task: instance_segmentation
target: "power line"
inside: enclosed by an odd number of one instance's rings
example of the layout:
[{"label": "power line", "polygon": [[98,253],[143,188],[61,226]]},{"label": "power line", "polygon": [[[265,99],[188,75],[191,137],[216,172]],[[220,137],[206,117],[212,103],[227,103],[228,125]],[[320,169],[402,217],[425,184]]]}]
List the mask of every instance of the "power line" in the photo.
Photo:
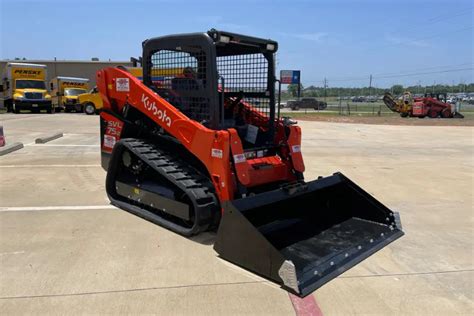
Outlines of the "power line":
[{"label": "power line", "polygon": [[[473,70],[474,68],[474,67],[468,67],[466,68],[448,69],[444,70],[425,72],[417,72],[401,74],[387,74],[383,75],[383,74],[374,75],[372,76],[372,80],[379,79],[396,78],[400,77],[415,76],[433,74],[441,73],[458,72],[462,71]],[[355,78],[337,79],[325,79],[327,84],[328,81],[332,82],[341,82],[369,80],[370,76],[366,76],[364,77]],[[316,81],[312,82],[307,82],[307,84],[314,84],[322,82],[320,81]]]},{"label": "power line", "polygon": [[[393,74],[393,76],[382,76],[385,75],[392,75],[390,74],[382,74],[374,75],[372,79],[380,79],[396,77],[401,77],[415,75],[419,75],[439,73],[448,72],[455,72],[459,71],[470,70],[474,68],[465,68],[463,69],[456,69],[444,71],[414,74]],[[358,77],[349,77],[338,79],[328,79],[328,81],[335,82],[363,81],[367,80],[368,76]],[[432,36],[424,38],[419,38],[410,41],[420,41],[437,37],[452,33],[453,32],[457,32],[470,29],[474,28],[472,26],[460,29],[441,34],[436,34]],[[401,45],[404,43],[397,43],[393,44],[379,46],[378,48],[388,47],[393,46]],[[431,67],[434,68],[442,68],[440,67]],[[473,65],[470,62],[469,65]],[[315,82],[309,82],[314,84]]]},{"label": "power line", "polygon": [[[470,7],[460,11],[458,10],[450,12],[451,13],[446,13],[427,19],[425,23],[424,22],[416,21],[417,23],[412,25],[414,26],[404,30],[405,33],[409,31],[413,31],[414,30],[419,29],[420,25],[431,25],[445,20],[449,20],[455,17],[456,17],[472,13],[473,7]],[[372,41],[374,37],[373,35],[369,36],[365,36],[358,39],[352,40],[355,42],[359,43],[361,42]],[[379,24],[375,24],[371,26],[372,29],[382,25],[381,23]]]},{"label": "power line", "polygon": [[377,79],[394,78],[399,77],[414,76],[431,74],[440,73],[456,72],[469,70],[473,70],[474,68],[472,67],[468,68],[463,68],[446,70],[440,71],[424,72],[405,74],[396,75],[386,76],[381,76],[377,77]]},{"label": "power line", "polygon": [[[439,66],[435,66],[419,68],[413,68],[408,71],[417,71],[433,69],[447,68],[456,67],[466,66],[470,66],[474,65],[474,63],[470,62],[471,63],[465,63],[453,65]],[[374,76],[392,75],[401,74],[399,73],[379,73]]]},{"label": "power line", "polygon": [[[453,33],[460,32],[474,28],[474,26],[471,26],[467,27],[455,30],[451,30],[451,31],[439,34],[431,35],[433,36],[419,38],[413,39],[407,39],[404,43],[403,40],[398,43],[394,43],[380,46],[377,47],[377,50],[381,48],[396,46],[408,44],[406,43],[411,42],[418,42],[430,39],[447,35]],[[373,50],[373,48],[369,48],[368,50]]]},{"label": "power line", "polygon": [[447,18],[444,18],[448,15],[445,13],[441,15],[437,16],[436,16],[427,20],[429,22],[436,23],[440,21],[448,20],[452,18],[468,14],[472,13],[473,7],[472,7],[459,11],[455,11],[457,12],[461,12],[457,14],[449,14]]},{"label": "power line", "polygon": [[[474,65],[474,63],[470,62],[472,63],[465,63],[453,65],[437,66],[426,67],[420,68],[413,68],[406,71],[417,71],[433,69],[448,68],[466,66],[470,66]],[[362,80],[366,80],[368,79],[370,75],[368,73],[367,75],[350,77],[338,77],[330,78],[327,80],[334,81],[351,81],[353,80],[357,81]],[[388,75],[400,75],[401,73],[399,72],[397,73],[379,73],[372,76],[376,77]]]}]

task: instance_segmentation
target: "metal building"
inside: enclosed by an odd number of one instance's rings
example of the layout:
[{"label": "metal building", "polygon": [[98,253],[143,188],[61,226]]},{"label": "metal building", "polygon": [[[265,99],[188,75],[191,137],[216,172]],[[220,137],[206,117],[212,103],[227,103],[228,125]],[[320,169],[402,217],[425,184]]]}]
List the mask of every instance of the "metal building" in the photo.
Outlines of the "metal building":
[{"label": "metal building", "polygon": [[86,61],[64,60],[0,60],[0,74],[2,73],[5,66],[8,62],[25,63],[34,63],[46,65],[48,66],[47,75],[47,79],[48,83],[52,78],[58,76],[77,77],[90,79],[91,86],[95,85],[96,78],[95,77],[97,70],[107,67],[114,67],[119,65],[128,66],[132,66],[132,61]]}]

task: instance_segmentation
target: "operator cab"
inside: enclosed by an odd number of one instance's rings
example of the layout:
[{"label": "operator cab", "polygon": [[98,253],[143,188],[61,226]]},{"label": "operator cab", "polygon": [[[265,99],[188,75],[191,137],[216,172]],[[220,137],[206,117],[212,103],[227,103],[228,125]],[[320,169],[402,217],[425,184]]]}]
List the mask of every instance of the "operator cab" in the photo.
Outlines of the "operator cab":
[{"label": "operator cab", "polygon": [[274,54],[279,46],[275,41],[246,36],[212,29],[205,33],[196,33],[175,35],[153,38],[143,42],[143,69],[144,83],[189,117],[212,129],[222,129],[235,128],[239,134],[246,149],[273,145],[275,117],[275,81]]}]

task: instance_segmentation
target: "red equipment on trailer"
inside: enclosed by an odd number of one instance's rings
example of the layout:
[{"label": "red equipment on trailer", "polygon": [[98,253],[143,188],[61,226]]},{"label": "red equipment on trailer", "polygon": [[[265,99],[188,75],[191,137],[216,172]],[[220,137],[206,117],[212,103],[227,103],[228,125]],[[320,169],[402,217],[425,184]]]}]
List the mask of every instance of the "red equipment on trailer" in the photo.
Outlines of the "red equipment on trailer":
[{"label": "red equipment on trailer", "polygon": [[383,100],[387,107],[391,110],[398,113],[403,117],[414,117],[423,118],[427,116],[431,118],[464,118],[463,115],[455,110],[452,105],[446,102],[447,96],[445,93],[427,94],[423,97],[417,97],[413,98],[410,92],[405,92],[402,98],[396,101],[391,94],[387,92],[384,96]]},{"label": "red equipment on trailer", "polygon": [[421,117],[429,116],[431,118],[435,118],[439,117],[444,118],[464,118],[464,116],[452,109],[452,105],[446,102],[446,94],[425,94],[425,97],[421,98],[414,98],[414,100],[412,112],[412,116]]}]

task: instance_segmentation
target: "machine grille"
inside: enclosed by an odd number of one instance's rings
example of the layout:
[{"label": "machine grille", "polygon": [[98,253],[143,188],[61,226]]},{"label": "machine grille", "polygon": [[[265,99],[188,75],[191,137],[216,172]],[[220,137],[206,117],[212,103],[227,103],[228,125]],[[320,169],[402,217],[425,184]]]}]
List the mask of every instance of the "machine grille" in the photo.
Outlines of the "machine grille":
[{"label": "machine grille", "polygon": [[226,95],[233,94],[240,94],[243,96],[242,101],[258,111],[260,117],[255,119],[261,119],[262,116],[269,117],[270,107],[270,95],[268,87],[268,62],[263,54],[249,54],[217,56],[217,68],[219,76],[224,79],[224,87]]},{"label": "machine grille", "polygon": [[189,117],[204,124],[210,120],[210,100],[206,88],[207,83],[206,58],[206,54],[197,46],[183,47],[181,51],[176,50],[160,50],[154,53],[151,57],[151,68],[150,72],[153,89],[162,97],[172,104]]},{"label": "machine grille", "polygon": [[40,92],[26,92],[25,94],[25,98],[28,99],[41,99],[43,98],[43,94]]},{"label": "machine grille", "polygon": [[263,54],[245,54],[241,55],[221,56],[217,57],[217,67],[219,75],[225,79],[225,89],[232,92],[237,92],[241,91],[246,92],[267,92],[268,70],[268,62]]}]

